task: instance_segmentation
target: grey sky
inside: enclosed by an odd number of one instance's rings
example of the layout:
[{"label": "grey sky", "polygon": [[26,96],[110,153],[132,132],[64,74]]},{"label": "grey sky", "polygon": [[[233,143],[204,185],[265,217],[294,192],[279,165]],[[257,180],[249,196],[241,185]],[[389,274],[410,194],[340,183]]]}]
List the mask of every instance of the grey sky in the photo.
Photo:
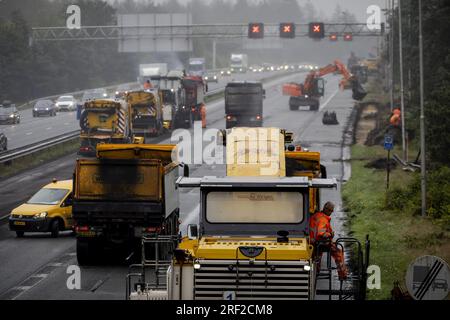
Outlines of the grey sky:
[{"label": "grey sky", "polygon": [[[371,5],[377,5],[384,9],[386,5],[387,0],[296,0],[303,5],[309,1],[315,5],[319,13],[322,13],[329,16],[333,13],[335,8],[338,3],[343,10],[347,10],[355,15],[360,22],[365,22],[367,18],[366,9]],[[178,0],[178,2],[185,4],[191,0]],[[165,2],[165,0],[155,0],[155,2]],[[206,2],[213,2],[216,0],[203,0]],[[252,2],[257,2],[262,0],[248,0]],[[231,2],[235,2],[240,0],[228,0]]]}]

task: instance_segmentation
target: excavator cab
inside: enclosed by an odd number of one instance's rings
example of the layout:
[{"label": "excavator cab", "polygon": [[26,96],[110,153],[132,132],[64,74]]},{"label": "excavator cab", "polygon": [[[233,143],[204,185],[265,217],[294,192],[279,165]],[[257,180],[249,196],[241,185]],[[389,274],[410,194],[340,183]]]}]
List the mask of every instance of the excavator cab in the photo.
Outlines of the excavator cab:
[{"label": "excavator cab", "polygon": [[325,82],[323,78],[315,78],[314,81],[313,91],[313,96],[323,97],[325,92]]}]

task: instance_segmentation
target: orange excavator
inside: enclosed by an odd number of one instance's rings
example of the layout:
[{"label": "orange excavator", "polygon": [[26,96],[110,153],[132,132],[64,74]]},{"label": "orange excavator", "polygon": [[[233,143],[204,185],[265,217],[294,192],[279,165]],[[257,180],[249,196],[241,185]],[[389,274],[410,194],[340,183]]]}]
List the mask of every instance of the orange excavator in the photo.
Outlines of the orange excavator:
[{"label": "orange excavator", "polygon": [[320,104],[320,99],[324,94],[324,80],[322,77],[331,73],[340,73],[344,77],[339,81],[339,86],[342,90],[351,88],[353,92],[353,99],[358,101],[363,99],[367,93],[355,77],[348,70],[342,62],[335,60],[334,63],[328,65],[318,70],[311,71],[307,76],[303,84],[293,83],[293,82],[284,84],[282,89],[283,95],[290,96],[289,103],[290,110],[297,110],[301,106],[309,106],[311,111],[318,111]]}]

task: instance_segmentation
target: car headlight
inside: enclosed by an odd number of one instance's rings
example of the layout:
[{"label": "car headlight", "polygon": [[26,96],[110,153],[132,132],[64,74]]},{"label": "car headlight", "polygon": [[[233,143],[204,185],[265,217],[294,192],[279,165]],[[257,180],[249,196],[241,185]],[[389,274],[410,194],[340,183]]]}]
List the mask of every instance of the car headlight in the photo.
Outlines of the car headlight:
[{"label": "car headlight", "polygon": [[50,109],[48,108],[44,109],[48,111]]},{"label": "car headlight", "polygon": [[11,113],[10,118],[14,118],[14,114],[12,114]]},{"label": "car headlight", "polygon": [[41,212],[41,213],[34,215],[35,220],[36,219],[43,218],[47,217],[48,213],[46,212]]}]

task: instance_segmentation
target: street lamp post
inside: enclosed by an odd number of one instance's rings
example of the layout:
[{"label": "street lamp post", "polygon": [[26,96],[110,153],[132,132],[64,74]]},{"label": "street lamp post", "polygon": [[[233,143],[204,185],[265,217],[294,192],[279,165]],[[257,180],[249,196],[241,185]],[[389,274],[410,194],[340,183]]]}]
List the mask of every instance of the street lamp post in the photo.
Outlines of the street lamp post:
[{"label": "street lamp post", "polygon": [[423,48],[422,25],[422,2],[423,1],[419,0],[419,51],[420,85],[420,125],[421,165],[421,212],[422,216],[426,216],[426,175],[425,138],[425,126],[424,103],[424,81],[423,58]]},{"label": "street lamp post", "polygon": [[402,142],[403,160],[407,162],[406,138],[405,129],[405,123],[404,100],[404,90],[403,67],[403,52],[402,29],[402,19],[401,4],[401,0],[398,0],[399,30],[399,54],[400,76],[400,87],[401,109],[401,120]]}]

